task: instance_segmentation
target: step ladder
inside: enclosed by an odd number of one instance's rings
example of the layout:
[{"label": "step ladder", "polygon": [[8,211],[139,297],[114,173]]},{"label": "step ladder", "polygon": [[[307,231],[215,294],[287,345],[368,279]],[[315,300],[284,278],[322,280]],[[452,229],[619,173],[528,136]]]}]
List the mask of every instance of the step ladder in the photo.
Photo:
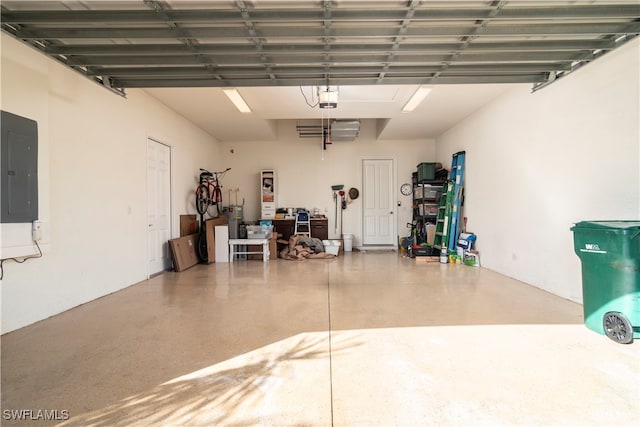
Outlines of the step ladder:
[{"label": "step ladder", "polygon": [[460,151],[462,152],[455,153],[452,158],[452,164],[450,174],[450,181],[453,181],[453,186],[451,204],[450,226],[448,236],[448,242],[447,246],[450,251],[455,251],[460,232],[461,214],[462,204],[463,200],[465,151]]},{"label": "step ladder", "polygon": [[436,223],[436,229],[434,243],[434,247],[438,250],[442,250],[442,248],[447,248],[451,207],[451,203],[453,194],[454,182],[452,179],[444,183],[441,195]]},{"label": "step ladder", "polygon": [[309,216],[309,212],[298,212],[296,215],[294,234],[305,234],[309,237],[311,237],[311,229]]}]

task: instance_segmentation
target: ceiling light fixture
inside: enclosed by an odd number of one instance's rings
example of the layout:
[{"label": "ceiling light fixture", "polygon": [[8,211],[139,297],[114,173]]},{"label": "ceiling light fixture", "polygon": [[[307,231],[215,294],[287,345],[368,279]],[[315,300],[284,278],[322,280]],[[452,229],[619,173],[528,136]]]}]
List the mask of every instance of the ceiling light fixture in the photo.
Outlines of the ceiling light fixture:
[{"label": "ceiling light fixture", "polygon": [[323,109],[332,109],[337,108],[338,96],[337,90],[332,90],[328,85],[325,91],[319,91],[319,107]]},{"label": "ceiling light fixture", "polygon": [[327,90],[320,92],[319,96],[320,100],[320,108],[328,109],[331,108],[336,108],[338,105],[338,92],[334,90],[330,90],[327,86]]},{"label": "ceiling light fixture", "polygon": [[425,98],[429,94],[432,89],[428,87],[419,87],[418,89],[407,102],[402,109],[403,112],[410,112],[414,111],[417,107]]},{"label": "ceiling light fixture", "polygon": [[229,99],[241,113],[251,113],[251,109],[236,89],[232,88],[233,89],[223,89],[223,91]]}]

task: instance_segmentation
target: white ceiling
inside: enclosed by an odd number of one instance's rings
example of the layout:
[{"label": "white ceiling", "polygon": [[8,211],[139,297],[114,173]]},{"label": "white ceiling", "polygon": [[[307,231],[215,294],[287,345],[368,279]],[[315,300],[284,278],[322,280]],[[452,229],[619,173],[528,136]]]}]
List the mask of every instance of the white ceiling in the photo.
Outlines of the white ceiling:
[{"label": "white ceiling", "polygon": [[246,87],[237,89],[252,109],[252,113],[244,114],[239,112],[222,92],[222,88],[155,88],[144,90],[168,107],[192,122],[220,141],[257,141],[274,140],[278,139],[276,120],[318,119],[329,114],[331,118],[368,119],[376,120],[380,140],[409,140],[435,138],[469,115],[505,92],[517,86],[531,87],[530,84],[435,85],[427,97],[413,112],[403,113],[402,108],[419,86],[415,85],[352,86],[338,87],[338,107],[330,111],[307,105],[303,92],[310,103],[317,99],[315,87]]}]

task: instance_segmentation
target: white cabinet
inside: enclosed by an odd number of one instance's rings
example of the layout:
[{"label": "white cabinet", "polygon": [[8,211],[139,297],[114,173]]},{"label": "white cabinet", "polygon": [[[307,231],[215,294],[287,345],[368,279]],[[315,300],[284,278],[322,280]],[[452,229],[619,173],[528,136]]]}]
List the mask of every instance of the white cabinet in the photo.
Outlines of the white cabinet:
[{"label": "white cabinet", "polygon": [[261,219],[271,219],[275,218],[277,197],[277,187],[276,174],[275,170],[261,170],[260,175],[261,201]]}]

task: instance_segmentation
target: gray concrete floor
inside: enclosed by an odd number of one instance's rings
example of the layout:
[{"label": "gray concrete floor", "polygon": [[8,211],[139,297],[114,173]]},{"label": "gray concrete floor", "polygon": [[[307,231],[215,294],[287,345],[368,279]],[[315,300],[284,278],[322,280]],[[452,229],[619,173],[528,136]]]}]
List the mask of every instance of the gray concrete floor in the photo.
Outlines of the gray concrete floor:
[{"label": "gray concrete floor", "polygon": [[[22,329],[2,336],[2,425],[50,425],[203,426],[222,425],[309,426],[524,425],[539,426],[640,425],[640,342],[622,346],[583,327],[581,306],[483,268],[416,262],[391,252],[349,253],[335,260],[278,261],[252,261],[197,266],[182,273],[169,272]],[[10,411],[31,410],[26,421],[14,421]],[[48,410],[58,421],[32,420],[45,415],[37,410]]]}]

